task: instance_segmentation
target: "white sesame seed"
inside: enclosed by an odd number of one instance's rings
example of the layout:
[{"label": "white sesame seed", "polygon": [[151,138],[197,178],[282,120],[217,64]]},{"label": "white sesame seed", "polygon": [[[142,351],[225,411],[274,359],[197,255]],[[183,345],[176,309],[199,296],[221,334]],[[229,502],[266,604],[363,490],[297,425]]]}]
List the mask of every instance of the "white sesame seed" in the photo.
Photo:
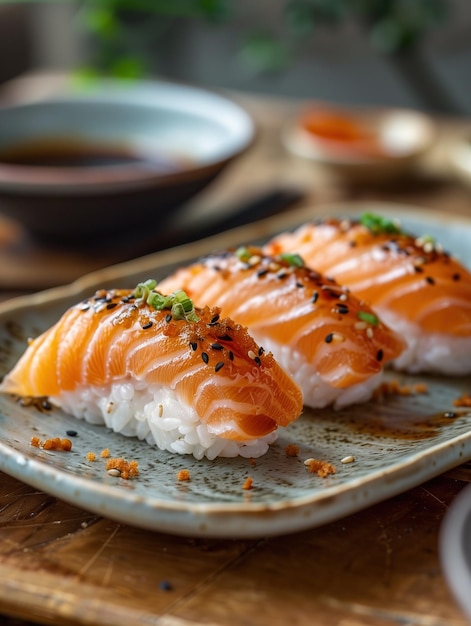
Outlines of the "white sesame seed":
[{"label": "white sesame seed", "polygon": [[344,335],[340,333],[335,332],[333,333],[332,334],[332,342],[341,342],[345,341],[345,337]]},{"label": "white sesame seed", "polygon": [[268,266],[270,270],[271,271],[275,272],[279,271],[280,267],[280,266],[278,263],[274,262],[270,262]]},{"label": "white sesame seed", "polygon": [[344,301],[346,301],[348,298],[347,293],[343,293],[339,296],[339,300]]},{"label": "white sesame seed", "polygon": [[163,412],[164,408],[162,403],[159,403],[158,408],[158,417],[162,417],[163,416]]},{"label": "white sesame seed", "polygon": [[355,457],[351,455],[348,455],[341,459],[341,463],[343,464],[347,464],[351,463],[355,461]]},{"label": "white sesame seed", "polygon": [[114,403],[113,401],[109,401],[106,407],[106,413],[109,414],[111,413],[114,407]]},{"label": "white sesame seed", "polygon": [[357,330],[363,330],[367,328],[367,326],[366,322],[362,321],[360,321],[355,323],[354,328]]},{"label": "white sesame seed", "polygon": [[308,466],[315,462],[315,459],[313,458],[309,458],[304,461],[304,465]]},{"label": "white sesame seed", "polygon": [[249,351],[248,352],[248,356],[250,359],[254,359],[256,358],[256,354],[251,350]]},{"label": "white sesame seed", "polygon": [[261,262],[261,258],[260,255],[253,255],[249,258],[248,263],[250,266],[254,266],[260,263]]},{"label": "white sesame seed", "polygon": [[121,472],[119,469],[115,468],[112,468],[107,471],[108,475],[112,476],[117,477],[121,476]]},{"label": "white sesame seed", "polygon": [[374,335],[374,332],[372,328],[370,327],[369,326],[366,330],[366,334],[369,339],[372,339]]}]

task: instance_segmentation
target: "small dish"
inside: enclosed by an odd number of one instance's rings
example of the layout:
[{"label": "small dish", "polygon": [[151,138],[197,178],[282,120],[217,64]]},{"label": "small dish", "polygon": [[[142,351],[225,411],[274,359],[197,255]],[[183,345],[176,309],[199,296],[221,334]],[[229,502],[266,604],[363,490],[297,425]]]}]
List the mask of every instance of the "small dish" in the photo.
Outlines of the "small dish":
[{"label": "small dish", "polygon": [[283,131],[282,138],[287,149],[296,155],[309,159],[352,181],[373,181],[390,180],[409,170],[431,146],[435,137],[435,126],[428,116],[414,111],[399,109],[379,109],[367,108],[345,109],[322,103],[314,103],[288,124]]},{"label": "small dish", "polygon": [[453,502],[446,515],[441,528],[439,544],[441,562],[446,579],[455,598],[467,616],[471,621],[471,597],[470,593],[471,585],[471,484],[462,490]]},{"label": "small dish", "polygon": [[169,214],[205,187],[231,162],[250,146],[254,138],[254,125],[249,115],[239,106],[225,97],[199,88],[166,82],[99,80],[86,87],[65,87],[61,92],[24,102],[10,103],[0,107],[0,211],[19,222],[35,235],[52,240],[82,241],[131,229],[161,227]]},{"label": "small dish", "polygon": [[456,137],[449,141],[447,151],[448,161],[454,174],[464,183],[471,186],[471,126],[467,132],[463,133],[460,137]]}]

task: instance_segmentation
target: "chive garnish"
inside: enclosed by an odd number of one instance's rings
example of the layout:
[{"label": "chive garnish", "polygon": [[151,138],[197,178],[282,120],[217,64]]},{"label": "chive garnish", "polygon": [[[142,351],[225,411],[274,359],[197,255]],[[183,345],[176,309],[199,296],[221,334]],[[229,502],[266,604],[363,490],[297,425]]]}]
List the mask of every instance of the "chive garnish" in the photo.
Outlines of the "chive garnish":
[{"label": "chive garnish", "polygon": [[387,218],[368,212],[361,214],[359,222],[374,234],[379,234],[383,233],[392,234],[402,234],[403,232],[397,222]]},{"label": "chive garnish", "polygon": [[303,259],[299,254],[295,253],[283,253],[279,255],[280,259],[285,262],[289,265],[295,267],[304,267],[305,264]]},{"label": "chive garnish", "polygon": [[378,325],[379,321],[378,317],[373,313],[368,312],[364,311],[360,311],[357,313],[357,317],[361,320],[368,323],[369,324],[374,326]]},{"label": "chive garnish", "polygon": [[178,290],[171,294],[166,296],[154,290],[157,284],[154,279],[149,279],[144,282],[138,284],[133,293],[137,304],[146,303],[158,310],[170,309],[172,317],[176,320],[184,319],[188,321],[198,322],[199,318],[196,314],[192,300],[188,296],[183,290]]}]

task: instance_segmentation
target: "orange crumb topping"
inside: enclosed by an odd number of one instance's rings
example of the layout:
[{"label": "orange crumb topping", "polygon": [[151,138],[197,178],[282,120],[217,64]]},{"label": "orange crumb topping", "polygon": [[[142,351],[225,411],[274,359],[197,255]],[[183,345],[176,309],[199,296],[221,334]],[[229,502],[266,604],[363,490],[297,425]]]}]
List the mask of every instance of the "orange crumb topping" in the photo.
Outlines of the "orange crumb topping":
[{"label": "orange crumb topping", "polygon": [[86,456],[86,459],[91,462],[94,462],[96,460],[96,456],[95,453],[91,452],[88,452]]},{"label": "orange crumb topping", "polygon": [[308,459],[305,463],[310,473],[317,473],[318,477],[324,478],[331,474],[335,474],[336,470],[334,466],[329,462],[315,459]]},{"label": "orange crumb topping", "polygon": [[295,444],[288,444],[285,449],[286,456],[291,457],[297,457],[299,454],[299,446]]},{"label": "orange crumb topping", "polygon": [[249,461],[250,465],[253,467],[257,466],[256,465],[256,460],[254,458],[250,458]]},{"label": "orange crumb topping", "polygon": [[245,490],[249,490],[252,489],[253,485],[253,480],[251,477],[247,477],[243,485],[243,489]]},{"label": "orange crumb topping", "polygon": [[190,471],[187,469],[181,469],[177,474],[177,480],[180,481],[190,481],[191,477],[190,476]]},{"label": "orange crumb topping", "polygon": [[72,447],[72,442],[68,439],[62,439],[58,437],[54,438],[50,438],[42,441],[37,436],[33,436],[30,441],[30,445],[37,448],[41,448],[45,450],[71,451]]},{"label": "orange crumb topping", "polygon": [[470,393],[466,392],[465,392],[458,398],[454,400],[453,404],[457,407],[471,407],[471,397]]},{"label": "orange crumb topping", "polygon": [[386,396],[396,395],[403,396],[408,396],[414,393],[419,394],[427,393],[428,389],[427,385],[424,383],[417,383],[412,386],[406,385],[401,386],[398,380],[393,380],[381,383],[375,391],[373,395],[375,399],[380,399]]},{"label": "orange crumb topping", "polygon": [[110,455],[110,450],[107,448],[106,448],[101,451],[100,456],[102,458],[108,458]]},{"label": "orange crumb topping", "polygon": [[116,469],[120,471],[120,478],[127,479],[139,476],[138,461],[128,461],[123,458],[112,458],[107,461],[106,466],[106,470]]}]

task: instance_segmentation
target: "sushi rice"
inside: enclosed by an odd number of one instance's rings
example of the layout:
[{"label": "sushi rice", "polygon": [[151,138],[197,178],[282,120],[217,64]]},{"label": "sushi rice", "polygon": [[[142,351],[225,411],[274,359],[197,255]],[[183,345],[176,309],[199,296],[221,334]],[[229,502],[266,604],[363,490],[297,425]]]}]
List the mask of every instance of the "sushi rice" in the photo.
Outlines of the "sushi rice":
[{"label": "sushi rice", "polygon": [[198,460],[204,457],[212,460],[218,457],[234,457],[257,458],[266,453],[269,447],[277,438],[277,430],[255,440],[237,441],[223,438],[209,431],[207,425],[198,418],[194,409],[177,398],[175,392],[168,388],[155,385],[148,386],[145,382],[128,380],[104,386],[92,386],[72,391],[63,391],[60,396],[51,397],[50,401],[67,413],[93,424],[104,425],[116,432],[126,436],[135,437],[168,452],[182,454],[191,454]]}]

